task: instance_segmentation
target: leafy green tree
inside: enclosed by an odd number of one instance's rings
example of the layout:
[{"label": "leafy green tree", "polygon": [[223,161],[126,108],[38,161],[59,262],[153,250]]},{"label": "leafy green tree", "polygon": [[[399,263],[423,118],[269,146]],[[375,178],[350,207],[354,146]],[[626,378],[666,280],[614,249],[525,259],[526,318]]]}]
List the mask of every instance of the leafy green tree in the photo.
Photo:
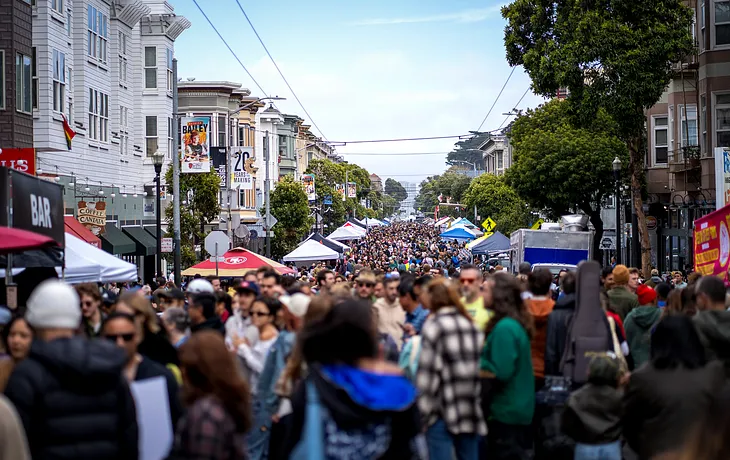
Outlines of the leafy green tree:
[{"label": "leafy green tree", "polygon": [[404,187],[398,182],[391,178],[387,178],[385,183],[384,190],[386,194],[393,198],[399,203],[406,199],[408,195]]},{"label": "leafy green tree", "polygon": [[646,118],[645,111],[656,104],[673,77],[672,63],[680,61],[693,50],[691,29],[693,13],[682,0],[655,0],[647,1],[625,0],[514,0],[501,10],[508,23],[505,30],[505,43],[508,61],[512,66],[523,65],[531,78],[533,90],[544,97],[553,97],[560,88],[568,88],[572,113],[580,125],[590,125],[596,117],[598,108],[602,108],[616,121],[618,134],[627,146],[630,156],[628,171],[634,198],[633,205],[638,218],[642,252],[642,264],[645,276],[649,275],[651,247],[642,204],[642,184],[644,180],[644,158],[642,147]]},{"label": "leafy green tree", "polygon": [[[435,208],[439,203],[438,197],[442,196],[445,203],[449,197],[451,203],[461,203],[464,194],[472,180],[470,177],[459,173],[452,167],[443,174],[430,177],[421,183],[421,187],[418,195],[415,200],[415,207],[426,214],[432,214]],[[439,216],[449,216],[453,217],[465,215],[464,209],[451,206],[439,206]]]},{"label": "leafy green tree", "polygon": [[272,255],[276,258],[280,258],[293,250],[309,232],[314,222],[314,218],[310,216],[308,199],[301,182],[295,182],[292,176],[283,176],[274,189],[270,194],[270,204],[271,214],[278,220],[277,224],[273,227],[274,237],[271,241],[272,249]]},{"label": "leafy green tree", "polygon": [[615,186],[612,169],[612,161],[618,156],[624,164],[628,162],[628,152],[625,144],[616,135],[616,124],[603,109],[599,111],[593,124],[584,128],[575,127],[570,116],[568,103],[555,99],[517,118],[510,129],[510,141],[513,148],[513,162],[506,174],[506,180],[519,195],[526,198],[531,207],[542,210],[554,218],[578,209],[588,216],[595,229],[593,255],[600,261],[600,243],[603,233],[603,222],[601,218],[601,209],[603,201],[614,192]]},{"label": "leafy green tree", "polygon": [[515,230],[529,226],[530,210],[528,205],[506,182],[504,176],[497,176],[493,174],[482,174],[471,182],[463,197],[462,202],[471,210],[476,204],[478,212],[482,219],[490,217],[497,223],[496,230],[508,235]]},{"label": "leafy green tree", "polygon": [[[315,178],[315,187],[317,199],[317,206],[321,205],[324,219],[330,228],[334,228],[344,223],[347,219],[348,213],[355,212],[358,217],[374,216],[375,212],[369,210],[360,204],[360,199],[368,199],[371,195],[371,183],[368,171],[358,165],[347,163],[337,163],[324,159],[310,161],[307,173],[314,174]],[[348,182],[356,184],[357,193],[355,198],[347,198],[343,201],[336,191],[336,185],[345,183],[346,176]],[[322,205],[326,196],[332,197],[333,205]]]},{"label": "leafy green tree", "polygon": [[[205,228],[210,222],[219,218],[220,214],[220,206],[218,202],[220,186],[220,178],[216,172],[211,171],[207,173],[185,174],[180,174],[180,196],[181,202],[180,206],[181,240],[181,265],[187,268],[196,262],[194,247],[202,242],[206,235]],[[168,206],[165,210],[165,219],[168,225],[167,237],[173,237],[173,206]],[[174,183],[171,164],[165,174],[165,183],[170,184]],[[167,254],[168,261],[172,261],[173,254]],[[189,191],[192,191],[192,199],[188,200]]]}]

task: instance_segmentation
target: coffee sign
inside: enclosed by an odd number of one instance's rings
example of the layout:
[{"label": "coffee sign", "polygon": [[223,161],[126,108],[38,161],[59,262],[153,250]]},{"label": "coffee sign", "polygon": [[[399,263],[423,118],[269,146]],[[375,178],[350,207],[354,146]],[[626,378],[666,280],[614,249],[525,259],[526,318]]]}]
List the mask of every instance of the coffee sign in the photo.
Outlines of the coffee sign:
[{"label": "coffee sign", "polygon": [[102,201],[98,201],[94,203],[88,203],[84,201],[80,201],[78,204],[78,208],[77,212],[78,216],[78,221],[91,231],[96,237],[104,231],[106,224],[106,203]]}]

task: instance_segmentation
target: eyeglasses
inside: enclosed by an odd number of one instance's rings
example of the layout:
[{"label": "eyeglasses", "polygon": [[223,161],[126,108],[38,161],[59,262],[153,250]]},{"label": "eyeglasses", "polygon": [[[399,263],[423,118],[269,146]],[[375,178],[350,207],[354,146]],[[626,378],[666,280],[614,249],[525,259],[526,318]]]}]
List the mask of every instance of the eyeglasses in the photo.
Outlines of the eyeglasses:
[{"label": "eyeglasses", "polygon": [[462,284],[472,284],[476,282],[476,279],[463,278],[459,278],[459,282]]},{"label": "eyeglasses", "polygon": [[253,311],[255,312],[251,312],[252,317],[253,316],[260,317],[266,317],[271,315],[270,313]]},{"label": "eyeglasses", "polygon": [[371,288],[375,286],[375,283],[363,282],[359,282],[357,283],[359,287],[366,287]]},{"label": "eyeglasses", "polygon": [[103,336],[108,340],[112,342],[117,342],[120,337],[125,342],[131,342],[134,338],[135,333],[128,333],[126,334],[108,334]]}]

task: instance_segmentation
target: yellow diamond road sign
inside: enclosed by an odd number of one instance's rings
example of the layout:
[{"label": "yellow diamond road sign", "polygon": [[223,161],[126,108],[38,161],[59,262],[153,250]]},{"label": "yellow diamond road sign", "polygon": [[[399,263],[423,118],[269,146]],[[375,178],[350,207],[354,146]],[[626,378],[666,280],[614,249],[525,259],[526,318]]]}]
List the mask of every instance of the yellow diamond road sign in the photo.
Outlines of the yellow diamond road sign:
[{"label": "yellow diamond road sign", "polygon": [[544,219],[540,218],[532,225],[531,229],[536,230],[540,229],[542,224],[544,223]]},{"label": "yellow diamond road sign", "polygon": [[487,217],[485,221],[482,223],[482,227],[488,232],[493,232],[495,229],[497,224],[496,223],[491,217]]}]

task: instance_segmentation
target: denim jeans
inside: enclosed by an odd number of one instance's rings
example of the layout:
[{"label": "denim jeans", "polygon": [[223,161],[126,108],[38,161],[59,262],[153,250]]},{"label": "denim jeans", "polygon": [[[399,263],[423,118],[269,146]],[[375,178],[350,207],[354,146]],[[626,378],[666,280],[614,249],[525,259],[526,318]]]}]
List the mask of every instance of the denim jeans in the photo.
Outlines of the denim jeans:
[{"label": "denim jeans", "polygon": [[621,445],[620,441],[616,441],[612,443],[592,445],[576,443],[574,460],[622,460]]},{"label": "denim jeans", "polygon": [[455,451],[457,460],[477,460],[479,456],[479,437],[476,433],[453,435],[449,432],[444,421],[441,418],[428,428],[426,433],[429,455],[429,459],[452,459]]}]

